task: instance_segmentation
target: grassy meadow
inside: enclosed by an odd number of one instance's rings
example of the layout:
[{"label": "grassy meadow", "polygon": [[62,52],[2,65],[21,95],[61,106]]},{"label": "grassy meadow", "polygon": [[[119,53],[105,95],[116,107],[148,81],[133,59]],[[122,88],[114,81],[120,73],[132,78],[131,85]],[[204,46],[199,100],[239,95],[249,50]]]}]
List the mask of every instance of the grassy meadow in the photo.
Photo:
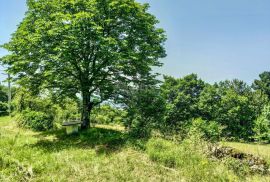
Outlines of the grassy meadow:
[{"label": "grassy meadow", "polygon": [[[269,176],[251,175],[239,177],[230,169],[220,162],[211,160],[204,155],[200,150],[196,149],[199,145],[186,141],[178,145],[170,141],[157,138],[152,138],[147,141],[130,139],[123,129],[118,127],[108,127],[101,125],[97,125],[89,130],[73,136],[66,136],[64,131],[36,132],[18,128],[13,120],[8,117],[2,117],[0,120],[0,181],[102,181],[205,181],[270,181]],[[254,146],[253,152],[257,152],[255,147],[262,147],[265,151],[257,154],[263,157],[269,157],[269,151],[266,146]],[[228,145],[240,146],[243,144],[236,144],[228,143]],[[250,148],[246,146],[238,149],[246,148]]]},{"label": "grassy meadow", "polygon": [[[134,0],[21,0],[16,3],[8,1],[0,1],[1,17],[0,64],[0,182],[170,182],[270,182],[270,74],[269,65],[270,27],[265,20],[270,18],[267,8],[270,4],[254,1],[230,1],[214,1],[210,4],[203,1],[174,1],[170,3],[166,1]],[[247,143],[231,142],[227,141],[239,141]]]}]

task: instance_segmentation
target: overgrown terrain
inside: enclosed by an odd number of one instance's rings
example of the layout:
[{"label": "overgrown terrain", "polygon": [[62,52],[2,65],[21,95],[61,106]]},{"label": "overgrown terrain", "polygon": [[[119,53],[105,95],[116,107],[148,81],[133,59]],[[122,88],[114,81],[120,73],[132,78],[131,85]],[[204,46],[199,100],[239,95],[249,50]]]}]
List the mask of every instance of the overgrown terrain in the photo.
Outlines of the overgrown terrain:
[{"label": "overgrown terrain", "polygon": [[[7,54],[0,57],[0,64],[6,67],[5,72],[9,75],[8,86],[0,85],[0,169],[0,181],[152,181],[211,181],[270,181],[269,173],[270,155],[269,145],[270,141],[270,71],[264,71],[250,84],[238,79],[226,80],[209,84],[194,73],[178,78],[163,74],[163,80],[159,79],[159,73],[155,73],[154,68],[162,66],[162,58],[166,57],[165,43],[167,34],[160,26],[158,19],[150,13],[148,4],[140,3],[135,0],[27,0],[27,10],[24,17],[9,41],[0,46],[6,50]],[[62,126],[67,126],[68,134],[73,127],[73,135],[67,135]]]},{"label": "overgrown terrain", "polygon": [[[13,120],[8,117],[1,117],[0,122],[0,181],[247,181],[269,181],[270,177],[266,175],[250,174],[243,176],[238,175],[225,164],[219,161],[214,161],[207,157],[202,151],[200,147],[190,139],[184,141],[180,144],[158,138],[153,138],[149,140],[136,140],[129,138],[127,134],[120,128],[111,129],[100,125],[74,136],[66,136],[65,131],[34,132],[29,130],[18,128]],[[269,156],[269,150],[266,150],[264,154]]]},{"label": "overgrown terrain", "polygon": [[261,145],[259,144],[240,143],[234,142],[225,142],[224,145],[232,147],[247,153],[252,154],[263,157],[270,162],[270,145],[268,144]]}]

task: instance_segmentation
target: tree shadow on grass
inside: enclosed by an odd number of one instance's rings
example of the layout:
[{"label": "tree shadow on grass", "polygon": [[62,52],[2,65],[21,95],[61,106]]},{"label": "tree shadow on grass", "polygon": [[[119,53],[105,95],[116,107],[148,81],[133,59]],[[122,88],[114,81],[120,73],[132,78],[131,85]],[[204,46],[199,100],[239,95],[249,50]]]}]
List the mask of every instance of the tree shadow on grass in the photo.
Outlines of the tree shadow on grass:
[{"label": "tree shadow on grass", "polygon": [[86,131],[82,131],[77,134],[73,135],[66,135],[65,131],[63,130],[44,132],[36,136],[38,138],[38,142],[29,146],[40,149],[46,152],[52,153],[67,149],[74,148],[87,149],[91,148],[96,150],[97,154],[109,154],[115,152],[119,150],[124,146],[128,139],[128,135],[123,132],[110,129],[100,128],[92,128]]}]

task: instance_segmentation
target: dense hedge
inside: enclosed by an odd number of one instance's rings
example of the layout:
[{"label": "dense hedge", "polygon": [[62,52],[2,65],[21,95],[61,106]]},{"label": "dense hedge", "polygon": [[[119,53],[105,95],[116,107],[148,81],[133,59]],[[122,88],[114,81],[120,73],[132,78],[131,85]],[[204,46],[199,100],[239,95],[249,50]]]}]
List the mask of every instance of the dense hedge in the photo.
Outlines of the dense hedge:
[{"label": "dense hedge", "polygon": [[19,118],[18,122],[20,126],[21,126],[25,127],[30,128],[36,131],[43,131],[51,129],[53,126],[53,118],[47,114],[42,112],[27,110],[25,110],[21,112],[18,118]]}]

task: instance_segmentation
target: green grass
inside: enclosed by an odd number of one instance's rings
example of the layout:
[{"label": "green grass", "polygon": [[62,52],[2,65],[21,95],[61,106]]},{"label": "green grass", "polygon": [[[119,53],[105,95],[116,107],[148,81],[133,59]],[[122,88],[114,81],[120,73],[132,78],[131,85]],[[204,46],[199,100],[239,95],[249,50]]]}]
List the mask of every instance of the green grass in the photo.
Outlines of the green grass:
[{"label": "green grass", "polygon": [[262,157],[268,161],[270,164],[270,144],[252,144],[243,143],[231,142],[226,142],[223,144],[237,149],[243,152],[255,155],[261,157]]},{"label": "green grass", "polygon": [[[247,153],[252,154],[258,157],[262,157],[264,159],[270,164],[270,144],[258,144],[248,143],[230,142],[224,142],[223,145],[224,145],[238,149],[240,151]],[[257,181],[266,182],[270,182],[270,176],[265,176],[263,177],[256,175],[252,176],[250,176],[247,181]]]},{"label": "green grass", "polygon": [[130,139],[122,128],[116,127],[97,126],[77,135],[67,136],[63,130],[46,132],[35,132],[17,127],[14,121],[8,117],[2,117],[0,120],[0,181],[65,181],[70,181],[74,182],[79,181],[135,181],[197,181],[244,181],[248,180],[259,181],[270,179],[263,176],[254,176],[244,179],[240,178],[220,162],[210,160],[190,143],[186,141],[179,145],[169,141],[157,138],[153,138],[148,141]]},{"label": "green grass", "polygon": [[0,181],[92,181],[182,181],[182,176],[178,172],[168,169],[157,163],[152,162],[144,152],[139,149],[135,150],[139,144],[129,141],[125,133],[116,130],[108,129],[103,127],[93,128],[87,132],[83,132],[78,135],[70,136],[66,136],[64,131],[48,132],[33,132],[29,130],[20,129],[16,127],[15,123],[7,118],[0,118]]},{"label": "green grass", "polygon": [[190,141],[185,141],[180,145],[178,145],[169,141],[157,138],[158,139],[151,139],[147,144],[147,152],[152,160],[159,162],[163,164],[168,167],[174,167],[180,170],[182,175],[189,181],[232,181],[236,181],[240,180],[233,172],[229,170],[222,164],[218,162],[211,161],[200,151],[200,147],[197,148],[193,145],[198,145]]}]

